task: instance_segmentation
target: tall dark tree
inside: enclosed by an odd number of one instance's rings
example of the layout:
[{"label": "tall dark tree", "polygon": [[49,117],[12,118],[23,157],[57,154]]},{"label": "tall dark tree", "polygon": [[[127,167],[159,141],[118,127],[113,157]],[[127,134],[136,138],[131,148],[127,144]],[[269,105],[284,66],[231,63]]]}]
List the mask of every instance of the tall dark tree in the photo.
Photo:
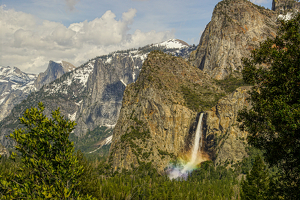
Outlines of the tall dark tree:
[{"label": "tall dark tree", "polygon": [[286,199],[300,199],[300,116],[300,16],[299,14],[289,21],[281,21],[281,27],[275,39],[269,39],[260,45],[259,49],[253,51],[251,57],[243,60],[244,67],[243,76],[245,82],[250,83],[254,85],[250,93],[250,99],[253,107],[250,110],[244,109],[239,113],[239,121],[243,122],[241,128],[249,132],[248,138],[248,142],[252,145],[264,151],[264,155],[268,163],[272,166],[278,166],[281,173],[279,181],[282,187],[282,197]]},{"label": "tall dark tree", "polygon": [[244,200],[259,200],[268,199],[267,194],[268,194],[269,178],[267,168],[262,159],[259,155],[255,159],[254,164],[251,171],[247,174],[246,179],[242,183],[241,199]]}]

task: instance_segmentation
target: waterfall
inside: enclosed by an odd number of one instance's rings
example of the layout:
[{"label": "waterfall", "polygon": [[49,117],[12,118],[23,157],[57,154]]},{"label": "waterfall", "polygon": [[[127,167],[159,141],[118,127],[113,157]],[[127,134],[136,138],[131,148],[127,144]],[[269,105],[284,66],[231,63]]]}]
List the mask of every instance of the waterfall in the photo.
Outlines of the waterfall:
[{"label": "waterfall", "polygon": [[[191,160],[185,165],[182,171],[182,173],[184,173],[189,170],[193,169],[193,168],[197,163],[196,164],[198,151],[199,147],[199,143],[202,148],[202,123],[203,113],[201,113],[199,119],[197,126],[195,138],[193,148]],[[201,141],[199,142],[199,141],[201,137]]]},{"label": "waterfall", "polygon": [[197,126],[196,131],[194,142],[192,150],[192,155],[190,161],[183,166],[184,167],[180,169],[177,167],[173,168],[169,173],[169,178],[172,179],[180,177],[183,178],[187,178],[187,173],[195,168],[196,166],[202,159],[197,156],[199,147],[199,145],[201,150],[202,146],[202,138],[203,140],[202,131],[202,125],[203,113],[201,113],[199,119]]}]

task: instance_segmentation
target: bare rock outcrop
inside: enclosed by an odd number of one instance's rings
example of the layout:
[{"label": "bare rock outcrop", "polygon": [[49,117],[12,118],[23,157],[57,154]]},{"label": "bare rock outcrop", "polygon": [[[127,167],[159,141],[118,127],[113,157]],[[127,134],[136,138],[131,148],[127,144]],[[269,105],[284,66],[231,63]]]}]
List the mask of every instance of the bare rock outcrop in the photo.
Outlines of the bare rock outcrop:
[{"label": "bare rock outcrop", "polygon": [[8,157],[9,155],[9,153],[7,149],[0,143],[0,156],[4,156]]},{"label": "bare rock outcrop", "polygon": [[208,73],[212,77],[219,80],[224,79],[234,72],[241,72],[242,68],[241,57],[250,57],[250,51],[258,47],[260,43],[268,38],[274,38],[276,35],[277,26],[276,21],[277,16],[275,12],[256,5],[246,0],[223,0],[217,4],[213,12],[212,18],[210,22],[206,27],[201,37],[199,45],[196,51],[192,52],[190,58],[190,62],[195,66]]}]

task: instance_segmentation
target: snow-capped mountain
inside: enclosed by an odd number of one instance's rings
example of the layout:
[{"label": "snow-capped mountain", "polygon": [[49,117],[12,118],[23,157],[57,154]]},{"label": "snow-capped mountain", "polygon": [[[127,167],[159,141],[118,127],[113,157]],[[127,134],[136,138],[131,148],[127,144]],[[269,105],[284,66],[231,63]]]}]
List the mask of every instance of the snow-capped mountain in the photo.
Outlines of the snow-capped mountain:
[{"label": "snow-capped mountain", "polygon": [[1,109],[0,116],[0,120],[1,120],[9,114],[11,110],[14,106],[15,105],[19,103],[27,97],[31,92],[36,91],[36,89],[33,84],[37,76],[33,74],[29,74],[21,71],[21,70],[16,67],[2,67],[1,65],[0,70],[0,111]]},{"label": "snow-capped mountain", "polygon": [[34,85],[38,90],[44,85],[49,83],[62,76],[64,73],[69,72],[75,69],[76,67],[70,63],[65,61],[53,62],[55,61],[49,61],[48,67],[46,71],[42,73],[40,73],[34,83]]},{"label": "snow-capped mountain", "polygon": [[31,93],[26,100],[22,102],[13,109],[11,114],[0,123],[1,130],[0,135],[0,142],[6,146],[11,146],[10,142],[6,140],[3,136],[8,134],[18,124],[17,117],[23,113],[25,109],[37,105],[39,101],[43,101],[46,107],[45,113],[50,116],[50,110],[54,110],[59,107],[62,114],[71,120],[75,120],[77,124],[74,134],[77,137],[83,137],[87,132],[92,131],[98,127],[104,126],[111,129],[116,124],[122,104],[123,93],[127,85],[136,81],[140,72],[143,63],[150,51],[154,50],[158,50],[178,56],[187,58],[191,51],[195,50],[196,46],[190,46],[182,41],[178,40],[170,40],[162,43],[149,45],[140,48],[113,52],[107,55],[99,56],[90,60],[72,71],[66,73],[59,78],[52,82],[43,86],[39,91]]},{"label": "snow-capped mountain", "polygon": [[164,47],[170,49],[176,49],[187,48],[191,45],[189,45],[185,42],[181,40],[177,39],[170,39],[170,40],[155,44],[150,45],[153,46],[157,46]]},{"label": "snow-capped mountain", "polygon": [[64,61],[56,62],[50,61],[47,70],[39,75],[22,72],[19,68],[15,67],[9,67],[11,66],[4,67],[0,66],[0,121],[9,114],[15,105],[19,104],[22,100],[26,99],[29,94],[38,90],[45,84],[49,83],[60,77],[65,73],[73,70],[76,68],[72,64]]},{"label": "snow-capped mountain", "polygon": [[19,85],[23,85],[34,80],[35,80],[36,76],[35,74],[30,74],[23,72],[18,68],[17,67],[13,67],[7,66],[9,67],[4,67],[0,66],[0,79],[4,81],[7,81],[18,84]]}]

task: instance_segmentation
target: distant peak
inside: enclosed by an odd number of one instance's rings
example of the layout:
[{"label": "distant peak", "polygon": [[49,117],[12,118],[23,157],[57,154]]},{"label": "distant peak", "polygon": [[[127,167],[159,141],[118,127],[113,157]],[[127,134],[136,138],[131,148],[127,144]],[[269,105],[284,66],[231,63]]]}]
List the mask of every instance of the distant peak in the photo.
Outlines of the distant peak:
[{"label": "distant peak", "polygon": [[62,67],[62,68],[64,71],[65,72],[69,72],[75,69],[76,67],[72,64],[66,61],[54,61],[50,60],[49,62],[48,69],[51,68],[55,67],[56,69],[57,65],[55,64],[57,64]]},{"label": "distant peak", "polygon": [[178,39],[169,39],[169,40],[159,43],[152,45],[155,46],[165,46],[167,48],[180,48],[178,49],[183,48],[191,46],[190,45],[183,41]]}]

